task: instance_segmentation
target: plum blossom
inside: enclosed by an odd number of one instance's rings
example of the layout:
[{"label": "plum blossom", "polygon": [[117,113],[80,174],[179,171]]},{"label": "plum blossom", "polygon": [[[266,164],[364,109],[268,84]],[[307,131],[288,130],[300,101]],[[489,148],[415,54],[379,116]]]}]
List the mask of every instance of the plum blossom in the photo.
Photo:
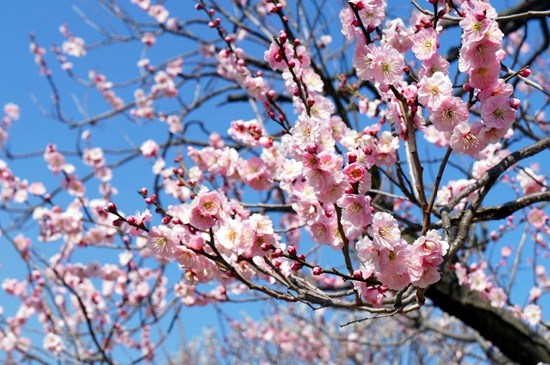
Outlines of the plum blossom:
[{"label": "plum blossom", "polygon": [[361,165],[356,162],[350,164],[344,168],[343,172],[349,182],[353,184],[360,181],[364,179],[365,173],[365,168]]},{"label": "plum blossom", "polygon": [[268,167],[262,159],[258,157],[253,157],[241,163],[238,170],[244,182],[254,189],[257,190],[266,190],[272,186],[273,181],[271,172]]},{"label": "plum blossom", "polygon": [[144,142],[143,142],[140,148],[141,153],[144,157],[149,158],[158,156],[160,149],[158,145],[154,140],[150,139]]},{"label": "plum blossom", "polygon": [[7,103],[6,105],[5,103],[3,110],[5,115],[13,121],[15,121],[19,119],[20,115],[20,109],[18,105],[13,103]]},{"label": "plum blossom", "polygon": [[538,168],[538,164],[532,164],[531,167],[523,168],[519,171],[517,175],[517,179],[522,190],[526,195],[542,191],[545,184],[545,177],[541,175],[537,174]]},{"label": "plum blossom", "polygon": [[543,227],[546,223],[548,221],[548,217],[546,213],[542,210],[538,208],[532,208],[528,214],[528,221],[534,228],[539,229]]},{"label": "plum blossom", "polygon": [[459,66],[459,70],[462,72],[467,72],[473,69],[487,64],[493,62],[496,58],[497,51],[500,51],[500,44],[498,43],[485,40],[482,40],[464,44],[460,51]]},{"label": "plum blossom", "polygon": [[44,338],[43,342],[43,346],[45,350],[52,352],[55,354],[59,354],[64,348],[61,337],[58,335],[51,332],[48,332]]},{"label": "plum blossom", "polygon": [[430,76],[425,76],[420,80],[418,92],[418,99],[421,104],[431,109],[434,109],[439,106],[444,98],[451,96],[452,90],[452,84],[448,76],[439,71]]},{"label": "plum blossom", "polygon": [[402,245],[397,246],[392,251],[385,249],[379,250],[378,259],[376,264],[377,270],[376,277],[390,289],[395,290],[401,290],[411,283],[411,276],[413,265],[412,266],[413,253],[410,246],[403,241]]},{"label": "plum blossom", "polygon": [[414,34],[412,27],[407,27],[401,18],[395,18],[397,19],[388,20],[385,25],[386,25],[382,31],[384,35],[382,39],[382,43],[386,43],[399,52],[403,54],[407,52],[412,47],[413,43],[412,38]]},{"label": "plum blossom", "polygon": [[507,300],[507,296],[503,289],[498,287],[494,287],[490,289],[488,294],[488,298],[490,302],[493,307],[501,308],[505,306]]},{"label": "plum blossom", "polygon": [[481,114],[482,119],[485,125],[489,127],[493,127],[506,130],[511,126],[515,118],[516,111],[510,105],[509,98],[503,95],[496,95],[488,98],[482,103]]},{"label": "plum blossom", "polygon": [[372,64],[374,80],[382,84],[394,84],[400,81],[403,73],[404,61],[403,55],[393,48],[389,46],[382,46],[381,48],[377,48],[374,57]]},{"label": "plum blossom", "polygon": [[542,311],[539,305],[533,304],[528,304],[523,310],[522,314],[522,318],[527,321],[530,325],[535,326],[541,322],[542,318]]},{"label": "plum blossom", "polygon": [[175,234],[178,230],[162,225],[160,226],[156,226],[151,228],[149,233],[148,240],[148,245],[158,254],[167,258],[173,258],[178,250],[178,246],[179,244]]},{"label": "plum blossom", "polygon": [[341,219],[344,231],[348,239],[353,239],[361,234],[368,225],[372,223],[372,214],[370,210],[370,202],[371,198],[367,196],[352,194],[345,194],[337,201],[337,205],[342,209],[342,219]]},{"label": "plum blossom", "polygon": [[396,219],[391,214],[383,212],[377,212],[373,215],[372,224],[369,226],[368,231],[372,238],[372,246],[378,250],[386,249],[390,251],[393,251],[395,247],[401,245],[401,233]]},{"label": "plum blossom", "polygon": [[483,126],[481,123],[477,122],[470,124],[464,122],[457,125],[453,130],[449,143],[454,152],[475,156],[487,146],[488,142],[480,137],[480,131]]},{"label": "plum blossom", "polygon": [[496,59],[492,61],[478,66],[474,68],[470,71],[470,77],[469,82],[472,87],[479,89],[483,89],[490,88],[497,83],[498,77],[500,73],[500,62]]},{"label": "plum blossom", "polygon": [[68,55],[75,57],[82,57],[86,55],[86,52],[85,43],[83,39],[79,37],[70,37],[69,39],[62,44],[62,51]]},{"label": "plum blossom", "polygon": [[211,191],[209,192],[203,192],[197,195],[192,204],[189,220],[192,225],[201,230],[205,231],[214,226],[218,220],[222,217],[223,213],[223,207],[222,209],[223,200],[220,194],[216,191]]},{"label": "plum blossom", "polygon": [[169,13],[163,5],[159,4],[155,4],[155,5],[150,6],[148,10],[148,14],[160,23],[165,23],[169,16]]},{"label": "plum blossom", "polygon": [[430,230],[424,235],[418,238],[413,244],[413,248],[415,255],[419,260],[419,271],[421,272],[421,276],[412,281],[413,285],[423,288],[440,280],[439,266],[443,261],[443,257],[447,252],[449,248],[448,242],[443,240],[437,230]]},{"label": "plum blossom", "polygon": [[430,120],[437,129],[442,132],[451,132],[459,124],[468,121],[468,107],[459,97],[450,96],[442,99],[440,104],[436,107],[430,115]]},{"label": "plum blossom", "polygon": [[430,27],[431,28],[424,28],[422,29],[412,37],[412,50],[416,57],[422,61],[429,60],[436,54],[438,46],[438,35],[437,31]]}]

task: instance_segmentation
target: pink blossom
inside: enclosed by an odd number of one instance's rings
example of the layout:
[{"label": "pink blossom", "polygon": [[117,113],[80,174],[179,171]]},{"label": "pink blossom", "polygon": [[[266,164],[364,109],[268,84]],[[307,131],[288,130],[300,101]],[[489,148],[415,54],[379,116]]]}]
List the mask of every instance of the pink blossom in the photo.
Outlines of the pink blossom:
[{"label": "pink blossom", "polygon": [[380,48],[377,48],[374,54],[374,58],[372,62],[372,69],[374,80],[382,84],[397,84],[402,78],[404,63],[403,55],[393,48],[387,45],[385,45]]},{"label": "pink blossom", "polygon": [[140,150],[143,156],[147,158],[155,157],[159,154],[160,148],[156,142],[150,139],[146,141],[141,145]]},{"label": "pink blossom", "polygon": [[438,71],[429,77],[425,75],[420,81],[420,86],[418,92],[418,99],[421,104],[431,109],[436,108],[444,98],[451,96],[452,90],[452,84],[448,76]]},{"label": "pink blossom", "polygon": [[231,122],[230,128],[228,129],[228,133],[237,141],[250,146],[254,147],[259,145],[259,140],[263,133],[263,127],[256,119],[248,121],[238,120]]},{"label": "pink blossom", "polygon": [[517,175],[517,179],[522,190],[525,195],[530,194],[542,191],[543,187],[545,184],[545,177],[541,175],[537,174],[538,169],[538,165],[532,164],[531,168],[525,168],[520,170]]},{"label": "pink blossom", "polygon": [[146,32],[142,34],[141,40],[144,45],[148,47],[152,47],[156,42],[156,38],[154,34],[150,32]]},{"label": "pink blossom", "polygon": [[419,80],[425,77],[429,77],[433,76],[437,71],[441,72],[446,75],[448,74],[449,63],[446,59],[442,57],[436,52],[429,60],[424,60],[422,64],[422,68],[418,73]]},{"label": "pink blossom", "polygon": [[161,225],[162,226],[156,226],[151,228],[148,237],[148,246],[152,248],[156,254],[163,256],[167,258],[173,258],[177,251],[178,247],[178,243],[174,234],[173,230],[165,226]]},{"label": "pink blossom", "polygon": [[430,27],[431,28],[424,28],[422,29],[412,37],[413,44],[412,46],[412,50],[416,57],[422,61],[429,60],[436,54],[438,46],[438,35],[437,31]]},{"label": "pink blossom", "polygon": [[514,249],[510,246],[503,246],[501,250],[501,254],[502,258],[506,258],[510,256],[513,250]]},{"label": "pink blossom", "polygon": [[430,120],[439,131],[446,132],[453,131],[454,127],[463,122],[468,122],[468,107],[459,97],[450,96],[442,99],[440,104],[433,111],[430,115]]},{"label": "pink blossom", "polygon": [[355,246],[357,253],[358,258],[363,262],[368,264],[374,262],[378,254],[378,250],[374,249],[373,242],[368,236],[364,236],[364,237],[357,241]]},{"label": "pink blossom", "polygon": [[502,308],[506,304],[507,298],[506,294],[502,288],[501,288],[494,287],[490,289],[488,294],[488,298],[490,302],[493,307]]},{"label": "pink blossom", "polygon": [[353,239],[361,234],[364,230],[372,221],[372,214],[370,210],[370,202],[371,198],[367,196],[352,194],[345,194],[337,201],[337,205],[342,209],[342,219],[341,219],[344,231],[348,239]]},{"label": "pink blossom", "polygon": [[485,292],[490,286],[490,282],[486,275],[485,274],[482,268],[478,268],[472,272],[468,275],[468,280],[470,289],[481,292]]},{"label": "pink blossom", "polygon": [[241,164],[238,169],[243,181],[251,187],[256,190],[266,190],[271,187],[273,182],[272,175],[268,167],[262,159],[258,157],[252,157]]},{"label": "pink blossom", "polygon": [[390,131],[385,131],[380,134],[376,145],[372,152],[372,156],[376,165],[379,166],[385,165],[388,166],[394,165],[397,160],[397,150],[399,147],[399,138],[393,135]]},{"label": "pink blossom", "polygon": [[13,103],[8,103],[4,105],[4,114],[13,121],[15,121],[19,119],[20,115],[20,110],[18,105]]},{"label": "pink blossom", "polygon": [[482,90],[478,93],[478,98],[482,103],[490,97],[493,96],[502,95],[507,97],[511,97],[513,92],[513,85],[504,81],[505,80],[498,78],[496,84],[489,88]]},{"label": "pink blossom", "polygon": [[340,11],[339,17],[342,25],[342,29],[341,31],[344,36],[349,40],[350,40],[357,36],[359,32],[354,24],[355,17],[352,10],[347,6]]},{"label": "pink blossom", "polygon": [[510,105],[509,98],[503,95],[499,95],[495,96],[488,97],[482,104],[481,111],[481,116],[483,121],[486,126],[507,130],[514,121],[516,112]]},{"label": "pink blossom", "polygon": [[443,261],[443,257],[447,252],[449,248],[449,244],[442,239],[438,231],[434,230],[430,230],[424,235],[418,238],[413,244],[413,249],[418,261],[419,266],[418,270],[420,275],[412,281],[413,285],[423,288],[440,280],[439,266]]},{"label": "pink blossom", "polygon": [[222,212],[222,200],[219,193],[215,191],[203,192],[198,195],[193,202],[189,220],[192,225],[201,230],[205,231],[214,226],[214,225],[221,216]]},{"label": "pink blossom", "polygon": [[327,217],[323,215],[314,223],[310,227],[310,231],[316,242],[324,244],[328,244],[338,248],[343,241],[337,239],[337,231],[338,229],[336,220]]},{"label": "pink blossom", "polygon": [[46,193],[46,189],[44,185],[40,182],[34,182],[36,183],[31,183],[28,188],[29,193],[39,196],[42,195]]},{"label": "pink blossom", "polygon": [[396,219],[391,214],[383,212],[378,212],[373,215],[372,224],[369,226],[368,231],[372,238],[372,245],[375,249],[380,250],[385,249],[393,251],[395,247],[401,245],[401,233]]},{"label": "pink blossom", "polygon": [[343,172],[347,179],[351,184],[361,181],[365,175],[365,168],[361,165],[355,162],[351,164],[350,164],[344,168]]},{"label": "pink blossom", "polygon": [[49,332],[48,332],[44,338],[43,342],[43,346],[45,350],[52,352],[55,354],[59,354],[64,348],[61,337],[59,335]]},{"label": "pink blossom", "polygon": [[141,8],[141,9],[146,10],[150,7],[150,4],[151,0],[131,0],[131,2],[135,4]]},{"label": "pink blossom", "polygon": [[44,154],[44,158],[48,165],[48,168],[55,173],[57,173],[61,171],[65,165],[65,161],[64,157],[61,153],[57,152],[56,145],[48,145]]},{"label": "pink blossom", "polygon": [[471,68],[469,82],[472,87],[479,89],[484,89],[493,87],[497,82],[498,77],[500,73],[500,62],[495,59],[495,60],[486,64],[478,66],[472,69]]},{"label": "pink blossom", "polygon": [[535,326],[539,324],[542,319],[542,311],[539,305],[533,304],[528,304],[523,310],[522,314],[522,318],[526,321],[532,326]]},{"label": "pink blossom", "polygon": [[483,39],[485,34],[489,28],[492,22],[490,19],[486,18],[482,20],[478,20],[475,16],[473,10],[467,13],[465,18],[461,20],[459,24],[463,31],[463,37],[465,45],[466,43],[478,41]]},{"label": "pink blossom", "polygon": [[74,175],[71,174],[66,177],[62,180],[62,187],[67,190],[67,192],[71,195],[78,197],[83,197],[86,191],[85,185]]},{"label": "pink blossom", "polygon": [[480,139],[492,144],[496,143],[507,135],[507,132],[510,130],[507,128],[502,129],[504,128],[491,127],[484,125],[483,126],[479,132],[479,135],[478,135]]},{"label": "pink blossom", "polygon": [[402,245],[396,246],[393,251],[383,249],[379,252],[377,264],[377,278],[390,289],[395,290],[401,290],[411,283],[410,271],[412,254],[409,244],[403,243]]},{"label": "pink blossom", "polygon": [[424,132],[424,137],[428,142],[433,144],[438,147],[444,147],[448,146],[448,140],[446,136],[446,133],[442,132],[441,132],[437,129],[436,129],[434,125],[429,125]]},{"label": "pink blossom", "polygon": [[373,65],[376,48],[374,44],[367,45],[358,43],[355,52],[353,59],[353,64],[356,70],[357,77],[364,80],[374,80],[374,72]]},{"label": "pink blossom", "polygon": [[82,57],[86,55],[86,52],[85,43],[83,39],[78,37],[70,37],[69,39],[62,44],[62,48],[63,52],[71,56],[78,57]]},{"label": "pink blossom", "polygon": [[453,150],[458,153],[462,153],[475,156],[487,146],[488,142],[479,137],[479,132],[483,126],[480,122],[469,124],[464,122],[457,125],[453,131],[449,143]]},{"label": "pink blossom", "polygon": [[370,305],[376,308],[382,306],[384,297],[383,291],[378,288],[373,287],[368,285],[365,281],[352,281],[353,287],[359,294],[364,301]]},{"label": "pink blossom", "polygon": [[496,60],[496,53],[500,48],[500,43],[492,42],[484,39],[481,40],[464,44],[460,51],[459,66],[459,70],[462,72],[467,72],[476,67],[484,66],[493,62]]},{"label": "pink blossom", "polygon": [[400,18],[390,20],[386,21],[386,25],[382,31],[384,35],[382,39],[382,43],[386,43],[399,52],[403,54],[407,52],[412,47],[413,43],[412,36],[413,38],[414,32],[411,27],[406,27],[402,19]]},{"label": "pink blossom", "polygon": [[126,218],[129,223],[132,223],[129,229],[129,234],[133,236],[137,236],[141,234],[142,230],[138,228],[143,226],[148,222],[152,220],[151,212],[147,209],[143,210],[145,211],[140,212],[136,212],[136,214],[132,216]]},{"label": "pink blossom", "polygon": [[548,221],[548,217],[544,211],[538,208],[535,208],[531,209],[528,215],[528,221],[533,227],[537,229],[541,229],[546,223]]},{"label": "pink blossom", "polygon": [[159,4],[155,4],[155,5],[150,6],[147,13],[160,23],[165,23],[169,16],[169,12],[163,6]]}]

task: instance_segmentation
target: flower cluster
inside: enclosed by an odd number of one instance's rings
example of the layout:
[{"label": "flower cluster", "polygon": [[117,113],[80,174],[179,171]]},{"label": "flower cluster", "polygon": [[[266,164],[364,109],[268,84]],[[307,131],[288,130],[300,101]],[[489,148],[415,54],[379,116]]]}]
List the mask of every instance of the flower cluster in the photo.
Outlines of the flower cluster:
[{"label": "flower cluster", "polygon": [[[366,279],[374,275],[385,285],[390,289],[397,290],[403,289],[410,284],[423,288],[438,281],[440,277],[439,266],[443,261],[443,257],[446,253],[449,247],[447,242],[443,240],[437,231],[433,230],[415,240],[413,244],[408,244],[401,236],[397,221],[390,214],[377,212],[373,217],[373,221],[368,230],[369,236],[364,237],[356,243],[357,254],[363,264],[361,272],[361,276]],[[369,298],[368,293],[364,297]]]}]

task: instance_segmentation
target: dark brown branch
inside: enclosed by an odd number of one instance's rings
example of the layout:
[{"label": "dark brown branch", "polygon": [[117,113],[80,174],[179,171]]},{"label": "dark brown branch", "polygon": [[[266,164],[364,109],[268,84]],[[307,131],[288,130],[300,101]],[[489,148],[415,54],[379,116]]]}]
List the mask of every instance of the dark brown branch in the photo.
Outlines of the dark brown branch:
[{"label": "dark brown branch", "polygon": [[473,220],[475,222],[504,219],[515,212],[534,203],[545,201],[550,201],[550,191],[544,191],[542,192],[534,193],[500,205],[486,208],[478,209]]},{"label": "dark brown branch", "polygon": [[501,352],[511,360],[523,364],[536,364],[540,362],[550,362],[550,345],[544,338],[509,311],[499,308],[492,307],[489,302],[483,299],[475,292],[464,286],[460,286],[454,273],[447,272],[442,276],[442,280],[426,291],[426,295],[432,300],[434,304],[447,313],[456,317],[472,328],[479,332],[481,336],[499,348]]}]

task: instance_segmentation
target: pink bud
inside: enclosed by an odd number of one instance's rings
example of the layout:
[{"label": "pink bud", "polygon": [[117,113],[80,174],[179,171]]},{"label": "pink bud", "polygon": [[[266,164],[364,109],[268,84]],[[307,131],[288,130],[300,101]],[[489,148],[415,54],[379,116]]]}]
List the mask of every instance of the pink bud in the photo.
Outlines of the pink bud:
[{"label": "pink bud", "polygon": [[306,151],[311,154],[315,154],[317,151],[317,145],[315,143],[311,142],[308,142],[306,146]]},{"label": "pink bud", "polygon": [[479,12],[476,12],[474,16],[475,16],[476,20],[481,21],[485,20],[486,18],[486,11],[480,12],[482,11],[477,11]]},{"label": "pink bud", "polygon": [[316,276],[322,274],[322,270],[323,271],[321,267],[320,266],[316,266],[312,268],[312,274]]},{"label": "pink bud", "polygon": [[117,208],[115,204],[116,203],[110,202],[107,204],[106,211],[111,213],[115,213],[117,212]]},{"label": "pink bud", "polygon": [[510,105],[513,109],[518,110],[521,104],[521,102],[520,100],[516,98],[512,98],[511,100],[510,98]]},{"label": "pink bud", "polygon": [[529,77],[531,74],[531,70],[528,68],[524,68],[526,69],[522,69],[519,73],[520,76],[525,77]]},{"label": "pink bud", "polygon": [[282,257],[283,255],[283,250],[279,248],[277,248],[273,251],[272,256],[274,258]]},{"label": "pink bud", "polygon": [[297,251],[296,247],[295,247],[291,245],[289,245],[287,249],[287,251],[290,255],[295,256],[297,252]]}]

